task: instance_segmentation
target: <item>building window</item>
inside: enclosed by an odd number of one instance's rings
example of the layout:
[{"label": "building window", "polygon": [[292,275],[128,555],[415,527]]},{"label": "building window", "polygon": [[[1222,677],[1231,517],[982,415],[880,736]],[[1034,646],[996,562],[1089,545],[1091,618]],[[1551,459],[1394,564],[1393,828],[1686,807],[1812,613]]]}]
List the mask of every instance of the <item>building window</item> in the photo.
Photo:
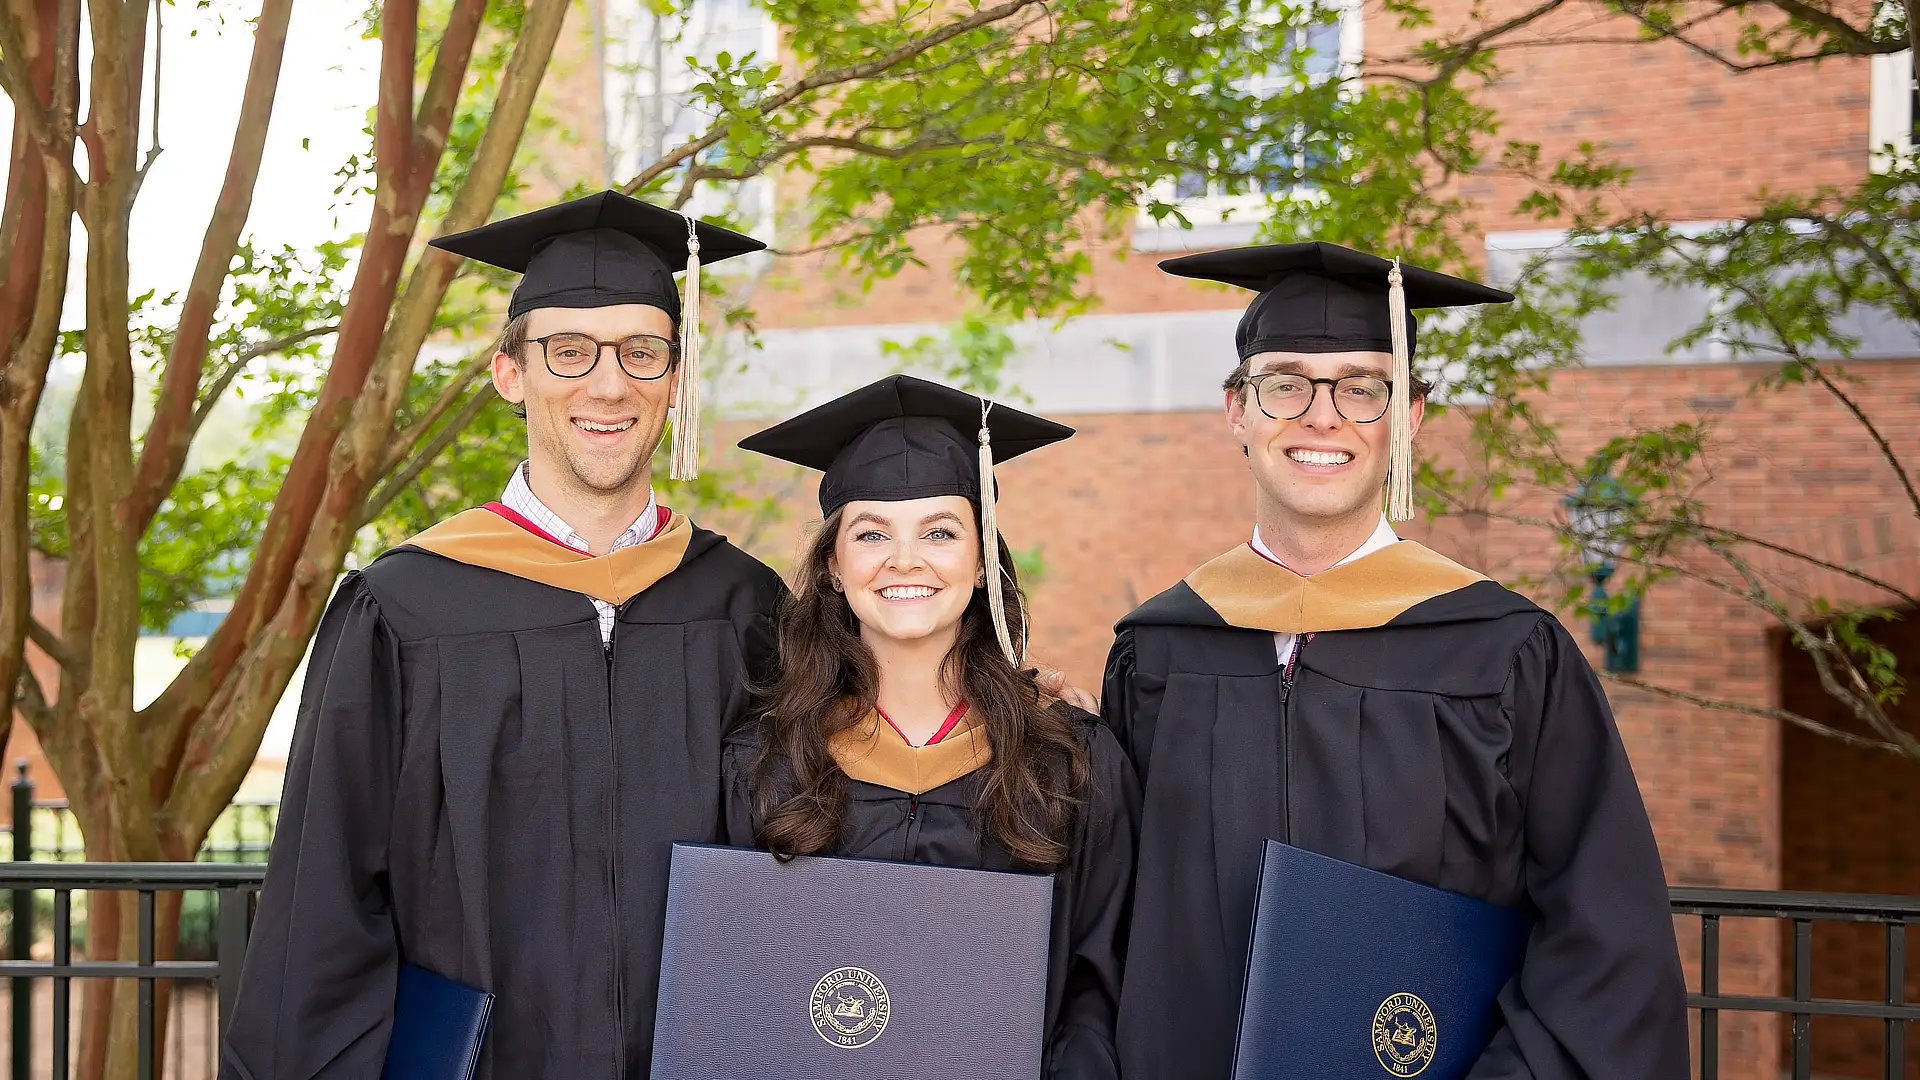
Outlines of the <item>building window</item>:
[{"label": "building window", "polygon": [[1873,56],[1870,63],[1870,85],[1869,148],[1875,169],[1885,169],[1893,163],[1886,149],[1890,146],[1896,156],[1910,156],[1920,141],[1920,80],[1916,80],[1911,51]]},{"label": "building window", "polygon": [[[1725,344],[1708,339],[1671,352],[1668,345],[1705,319],[1718,299],[1713,289],[1667,287],[1642,272],[1624,274],[1607,286],[1615,299],[1613,308],[1588,314],[1580,323],[1583,357],[1589,365],[1707,362],[1729,359]],[[1551,264],[1573,262],[1579,255],[1562,229],[1490,233],[1485,237],[1489,281],[1499,287],[1509,286],[1539,258]],[[1679,230],[1712,228],[1720,222],[1678,223]]]},{"label": "building window", "polygon": [[[1133,248],[1144,251],[1199,250],[1249,241],[1265,218],[1270,199],[1287,194],[1311,197],[1311,187],[1292,178],[1310,171],[1327,151],[1306,129],[1287,132],[1224,163],[1223,172],[1265,174],[1257,181],[1236,183],[1197,172],[1162,182],[1150,190],[1135,223]],[[1338,16],[1306,26],[1282,26],[1283,11],[1267,7],[1252,17],[1260,32],[1284,34],[1289,51],[1303,52],[1306,77],[1312,83],[1357,76],[1361,54],[1362,10],[1357,0],[1341,3]],[[1241,82],[1243,90],[1258,95],[1285,94],[1296,90],[1296,79],[1290,65]],[[1186,230],[1175,220],[1155,221],[1145,205],[1152,202],[1171,203],[1194,227]]]},{"label": "building window", "polygon": [[[1699,324],[1724,301],[1718,291],[1696,286],[1671,287],[1640,271],[1621,275],[1607,285],[1615,301],[1611,309],[1588,314],[1580,323],[1582,354],[1587,365],[1680,364],[1768,358],[1737,354],[1727,342],[1711,337],[1671,349],[1672,344]],[[1577,252],[1562,230],[1491,233],[1485,237],[1489,283],[1507,288],[1537,258],[1546,257],[1549,266],[1577,258]],[[1909,323],[1868,307],[1857,307],[1835,317],[1834,328],[1856,341],[1845,359],[1904,359],[1916,356],[1920,343]],[[1700,235],[1731,224],[1725,221],[1675,222],[1672,227],[1681,235]]]},{"label": "building window", "polygon": [[[683,13],[664,15],[645,0],[603,0],[598,6],[599,55],[606,120],[606,170],[616,184],[709,128],[713,119],[691,90],[700,77],[688,64],[689,58],[710,65],[724,53],[734,60],[752,53],[764,64],[777,58],[779,39],[776,23],[752,0],[699,0],[685,6]],[[773,224],[773,185],[770,177],[759,177],[740,184],[702,186],[685,209],[699,216],[733,214],[761,238],[770,238]]]}]

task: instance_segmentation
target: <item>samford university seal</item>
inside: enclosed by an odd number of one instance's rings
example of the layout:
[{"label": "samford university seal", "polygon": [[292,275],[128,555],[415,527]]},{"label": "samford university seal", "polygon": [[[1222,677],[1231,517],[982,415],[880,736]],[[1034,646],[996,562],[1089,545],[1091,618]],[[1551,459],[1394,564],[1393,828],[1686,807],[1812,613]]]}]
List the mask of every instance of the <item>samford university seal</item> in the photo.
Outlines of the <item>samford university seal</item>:
[{"label": "samford university seal", "polygon": [[833,1045],[845,1048],[860,1048],[873,1042],[885,1028],[890,1016],[890,999],[884,983],[870,972],[857,967],[843,967],[829,972],[817,984],[810,997],[810,1009],[813,1025],[822,1038]]},{"label": "samford university seal", "polygon": [[1372,1043],[1377,1058],[1387,1073],[1396,1078],[1415,1077],[1433,1060],[1437,1047],[1437,1027],[1434,1015],[1424,1001],[1414,994],[1398,993],[1388,997],[1377,1010],[1372,1026]]}]

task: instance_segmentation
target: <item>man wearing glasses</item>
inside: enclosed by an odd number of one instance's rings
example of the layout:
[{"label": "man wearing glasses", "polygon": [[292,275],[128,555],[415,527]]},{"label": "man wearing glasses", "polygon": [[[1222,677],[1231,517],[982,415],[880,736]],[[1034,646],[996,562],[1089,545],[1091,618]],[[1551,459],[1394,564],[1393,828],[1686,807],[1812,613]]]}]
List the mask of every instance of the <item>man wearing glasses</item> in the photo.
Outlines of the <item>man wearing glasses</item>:
[{"label": "man wearing glasses", "polygon": [[[1395,534],[1389,520],[1412,517],[1412,442],[1427,391],[1411,374],[1415,325],[1408,309],[1511,302],[1507,293],[1323,243],[1208,252],[1161,264],[1169,273],[1233,284],[1259,293],[1238,325],[1239,364],[1224,383],[1226,420],[1254,475],[1256,522],[1250,541],[1206,564],[1120,621],[1106,676],[1102,713],[1134,760],[1145,791],[1136,890],[1117,1029],[1122,1074],[1133,1080],[1225,1080],[1230,1074],[1263,840],[1268,839],[1526,912],[1533,923],[1519,971],[1499,993],[1497,1029],[1469,1075],[1477,1080],[1683,1080],[1689,1065],[1684,989],[1655,839],[1604,694],[1574,641],[1553,616],[1482,576]],[[1395,948],[1393,912],[1381,911],[1378,939],[1354,944],[1355,955]]]},{"label": "man wearing glasses", "polygon": [[380,1077],[390,1036],[399,964],[407,962],[497,995],[480,1076],[523,1080],[626,1080],[648,1071],[670,843],[717,839],[721,738],[748,708],[746,686],[771,664],[770,619],[782,587],[768,568],[655,500],[651,461],[675,405],[675,478],[692,476],[698,319],[691,280],[684,314],[673,274],[763,248],[755,240],[608,192],[436,240],[436,246],[521,273],[491,370],[495,388],[527,418],[528,454],[498,503],[458,514],[345,578],[322,621],[309,663],[276,837],[221,1069],[226,1080]]}]

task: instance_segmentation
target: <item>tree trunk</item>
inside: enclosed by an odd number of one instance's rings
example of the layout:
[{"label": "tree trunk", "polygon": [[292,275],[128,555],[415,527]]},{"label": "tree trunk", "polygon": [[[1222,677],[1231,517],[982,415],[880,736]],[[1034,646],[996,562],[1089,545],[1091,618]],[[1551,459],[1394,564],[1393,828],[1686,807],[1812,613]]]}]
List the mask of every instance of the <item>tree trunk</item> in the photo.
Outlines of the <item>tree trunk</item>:
[{"label": "tree trunk", "polygon": [[[77,198],[87,221],[86,363],[68,434],[66,501],[70,571],[60,617],[68,636],[58,685],[46,687],[36,729],[84,833],[90,861],[190,860],[246,773],[272,710],[305,651],[371,489],[409,450],[394,433],[394,416],[457,261],[436,250],[421,261],[395,303],[486,8],[485,0],[452,0],[425,87],[416,88],[417,0],[385,3],[376,150],[378,191],[327,377],[233,610],[213,637],[158,699],[139,712],[132,706],[132,660],[138,628],[141,537],[181,471],[212,310],[244,223],[264,137],[291,0],[264,0],[233,156],[165,371],[154,422],[136,457],[127,296],[127,232],[139,175],[139,92],[146,37],[147,0],[90,0],[85,9],[93,43],[88,122],[78,133],[88,156],[88,184],[75,188],[71,108],[66,114],[64,156],[45,151],[33,114],[19,113],[0,250],[16,256],[0,269],[0,327],[9,350],[0,396],[0,668],[17,667],[28,625],[13,598],[24,599],[29,431],[54,344],[68,268],[67,240]],[[530,3],[480,141],[443,225],[458,230],[482,223],[499,196],[567,10],[564,0]],[[83,979],[77,1072],[85,1080],[134,1077],[138,1063],[138,979]],[[90,895],[87,956],[131,960],[139,953],[138,893]],[[0,0],[58,15],[67,82],[56,79],[48,98],[54,109],[77,98],[79,0]],[[177,955],[181,897],[157,896],[152,946],[157,960]],[[170,985],[155,985],[154,1054],[163,1053]],[[38,153],[48,160],[40,189],[28,167]]]}]

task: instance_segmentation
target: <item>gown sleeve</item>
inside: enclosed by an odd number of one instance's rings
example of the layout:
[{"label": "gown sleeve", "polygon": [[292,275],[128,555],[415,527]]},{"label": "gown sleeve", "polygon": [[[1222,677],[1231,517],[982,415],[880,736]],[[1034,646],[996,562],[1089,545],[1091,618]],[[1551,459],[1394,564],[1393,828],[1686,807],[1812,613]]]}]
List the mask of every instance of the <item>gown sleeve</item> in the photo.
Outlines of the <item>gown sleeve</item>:
[{"label": "gown sleeve", "polygon": [[758,749],[757,744],[744,737],[747,733],[741,732],[724,743],[721,762],[723,814],[721,837],[723,844],[741,847],[757,847],[754,811]]},{"label": "gown sleeve", "polygon": [[387,855],[402,736],[399,648],[364,580],[355,573],[338,589],[318,629],[298,712],[278,824],[230,1026],[223,1040],[221,1080],[310,1080],[380,1076],[390,1030],[399,957],[387,878]]},{"label": "gown sleeve", "polygon": [[1470,1074],[1471,1080],[1686,1080],[1690,1068],[1685,985],[1671,919],[1665,876],[1648,817],[1602,687],[1565,628],[1548,617],[1520,650],[1502,703],[1516,726],[1511,777],[1524,806],[1525,888],[1537,919],[1519,971],[1498,996],[1505,1023]]},{"label": "gown sleeve", "polygon": [[1120,630],[1110,652],[1103,680],[1101,719],[1112,732],[1142,785],[1146,784],[1155,728],[1165,688],[1164,678],[1139,672],[1136,661],[1136,641],[1133,630]]},{"label": "gown sleeve", "polygon": [[1103,725],[1094,725],[1089,749],[1090,767],[1088,800],[1069,872],[1072,876],[1069,952],[1060,1013],[1049,1054],[1049,1080],[1117,1080],[1119,1073],[1115,1034],[1133,872],[1140,793],[1131,765],[1111,732]]}]

